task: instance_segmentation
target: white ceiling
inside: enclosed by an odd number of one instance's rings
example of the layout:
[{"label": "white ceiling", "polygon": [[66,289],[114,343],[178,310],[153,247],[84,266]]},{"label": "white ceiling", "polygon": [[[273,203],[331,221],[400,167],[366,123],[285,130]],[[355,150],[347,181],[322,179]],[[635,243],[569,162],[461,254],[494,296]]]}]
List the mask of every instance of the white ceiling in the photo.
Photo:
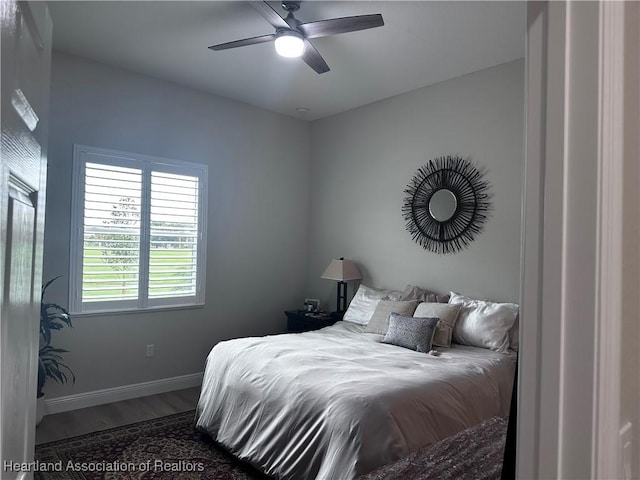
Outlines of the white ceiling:
[{"label": "white ceiling", "polygon": [[[54,49],[91,59],[296,117],[313,120],[468,73],[523,57],[525,42],[525,2],[322,1],[311,0],[303,2],[295,17],[304,22],[361,14],[382,13],[385,23],[383,27],[311,40],[332,70],[319,76],[300,59],[286,59],[276,55],[272,42],[216,52],[207,49],[211,45],[271,33],[273,29],[262,16],[247,3],[240,1],[144,1],[140,2],[52,1],[49,5],[54,24]],[[280,13],[285,14],[277,2],[269,2]],[[297,113],[297,107],[310,108],[308,113]]]}]

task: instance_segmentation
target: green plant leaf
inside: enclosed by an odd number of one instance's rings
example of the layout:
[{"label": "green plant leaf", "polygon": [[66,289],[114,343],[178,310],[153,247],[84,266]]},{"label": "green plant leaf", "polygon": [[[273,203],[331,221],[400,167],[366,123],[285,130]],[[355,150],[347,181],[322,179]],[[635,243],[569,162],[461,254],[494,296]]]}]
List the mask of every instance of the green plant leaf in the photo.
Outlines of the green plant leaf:
[{"label": "green plant leaf", "polygon": [[51,351],[54,352],[63,353],[67,353],[70,351],[63,349],[59,348],[55,348],[51,347]]},{"label": "green plant leaf", "polygon": [[58,310],[64,314],[68,316],[70,315],[68,311],[63,307],[55,303],[46,303],[48,304],[44,304],[46,309],[53,308],[54,308]]},{"label": "green plant leaf", "polygon": [[41,299],[43,298],[46,290],[49,286],[59,278],[63,276],[64,275],[58,275],[44,284],[42,287],[41,292]]},{"label": "green plant leaf", "polygon": [[51,379],[52,378],[60,383],[65,383],[65,378],[60,370],[56,369],[50,369],[49,371],[51,375]]},{"label": "green plant leaf", "polygon": [[47,371],[51,370],[59,369],[59,360],[63,360],[60,358],[61,359],[56,359],[49,357],[43,360],[43,362]]},{"label": "green plant leaf", "polygon": [[60,310],[50,307],[48,308],[47,309],[47,314],[52,317],[68,319],[70,318],[68,313],[64,312]]},{"label": "green plant leaf", "polygon": [[42,388],[47,378],[50,378],[55,381],[61,383],[66,383],[71,378],[74,384],[76,380],[75,373],[64,363],[62,354],[68,353],[68,350],[60,348],[55,348],[51,345],[52,337],[52,332],[61,330],[66,326],[73,328],[71,317],[68,311],[63,307],[56,303],[45,303],[44,298],[47,288],[63,275],[60,275],[53,278],[42,285],[41,294],[40,323],[40,336],[41,343],[39,351],[38,386],[38,395],[42,394]]},{"label": "green plant leaf", "polygon": [[50,329],[46,328],[46,329],[41,326],[41,333],[44,338],[44,342],[46,345],[50,344],[51,340],[51,333]]}]

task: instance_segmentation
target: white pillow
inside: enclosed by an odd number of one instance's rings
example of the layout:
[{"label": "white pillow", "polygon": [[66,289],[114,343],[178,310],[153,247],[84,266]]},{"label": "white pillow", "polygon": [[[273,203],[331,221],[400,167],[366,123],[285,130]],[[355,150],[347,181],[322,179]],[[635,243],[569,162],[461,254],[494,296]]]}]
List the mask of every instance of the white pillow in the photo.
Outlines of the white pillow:
[{"label": "white pillow", "polygon": [[486,348],[500,352],[507,352],[510,345],[510,331],[518,316],[519,308],[517,304],[509,303],[498,303],[473,299],[451,292],[450,304],[461,305],[461,309],[453,333],[453,341],[459,344]]},{"label": "white pillow", "polygon": [[343,317],[343,320],[364,325],[368,324],[373,315],[378,304],[382,299],[386,299],[391,291],[387,290],[377,290],[361,284],[358,289],[355,295],[351,301]]}]

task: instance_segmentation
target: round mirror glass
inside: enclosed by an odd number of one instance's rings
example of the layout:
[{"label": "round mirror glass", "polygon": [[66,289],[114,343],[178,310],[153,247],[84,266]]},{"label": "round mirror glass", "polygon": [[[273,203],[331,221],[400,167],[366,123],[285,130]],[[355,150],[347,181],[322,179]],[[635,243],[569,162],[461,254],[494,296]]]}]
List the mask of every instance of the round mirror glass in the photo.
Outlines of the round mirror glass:
[{"label": "round mirror glass", "polygon": [[455,195],[449,189],[441,189],[434,193],[429,201],[429,213],[436,221],[443,222],[450,220],[456,211],[457,205],[457,200]]}]

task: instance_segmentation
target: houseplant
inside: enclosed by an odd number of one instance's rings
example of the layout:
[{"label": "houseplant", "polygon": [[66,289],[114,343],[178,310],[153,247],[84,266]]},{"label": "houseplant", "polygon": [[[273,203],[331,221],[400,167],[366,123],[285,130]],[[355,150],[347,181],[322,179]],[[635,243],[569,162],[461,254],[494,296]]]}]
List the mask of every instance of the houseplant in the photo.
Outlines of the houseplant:
[{"label": "houseplant", "polygon": [[71,369],[62,362],[62,354],[69,351],[59,348],[55,348],[51,345],[52,335],[53,331],[60,330],[66,326],[73,328],[70,315],[66,309],[55,303],[45,303],[44,299],[47,288],[61,276],[57,276],[44,284],[41,291],[40,328],[40,341],[38,371],[37,396],[37,424],[42,420],[44,407],[44,395],[43,388],[48,377],[60,383],[66,383],[69,379],[68,373],[75,384],[75,376]]}]

